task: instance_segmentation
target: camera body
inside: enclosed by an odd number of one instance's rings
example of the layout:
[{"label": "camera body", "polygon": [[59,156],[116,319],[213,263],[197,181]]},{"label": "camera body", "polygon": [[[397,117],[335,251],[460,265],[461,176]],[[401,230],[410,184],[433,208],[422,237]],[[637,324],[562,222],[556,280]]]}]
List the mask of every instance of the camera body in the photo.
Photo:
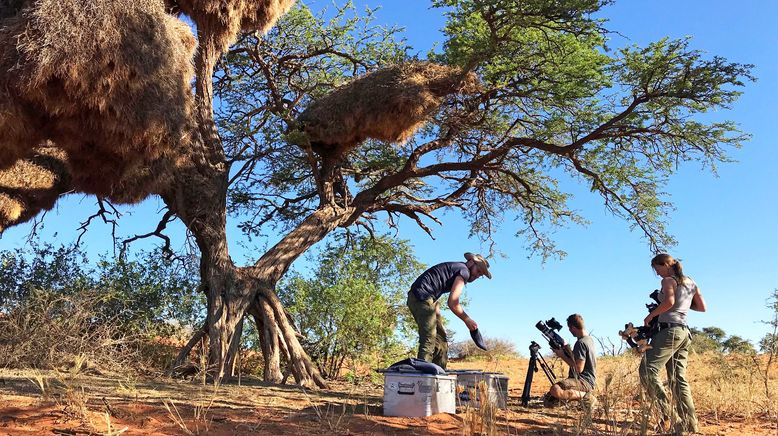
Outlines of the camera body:
[{"label": "camera body", "polygon": [[654,290],[649,296],[654,302],[645,305],[650,314],[656,307],[658,307],[661,303],[658,297],[660,291],[658,290]]},{"label": "camera body", "polygon": [[[632,323],[625,324],[625,329],[619,332],[620,336],[633,348],[635,348],[641,353],[651,348],[650,343],[651,338],[658,332],[658,317],[654,317],[650,322],[648,326],[644,326],[634,327]],[[650,314],[661,302],[658,297],[660,290],[655,290],[648,296],[654,301],[645,305]]]},{"label": "camera body", "polygon": [[539,330],[549,343],[549,346],[554,350],[563,348],[566,344],[564,340],[556,331],[561,331],[562,325],[552,317],[552,318],[546,321],[540,321],[534,326]]}]

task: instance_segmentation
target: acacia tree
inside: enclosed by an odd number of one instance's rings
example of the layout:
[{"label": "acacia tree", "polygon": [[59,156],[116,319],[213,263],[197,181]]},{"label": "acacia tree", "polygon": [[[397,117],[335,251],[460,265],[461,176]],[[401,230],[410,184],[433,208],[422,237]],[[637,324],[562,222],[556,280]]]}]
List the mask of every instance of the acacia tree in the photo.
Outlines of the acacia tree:
[{"label": "acacia tree", "polygon": [[[732,122],[701,123],[693,115],[732,104],[751,67],[717,57],[706,58],[685,40],[661,40],[643,48],[629,47],[614,53],[606,50],[606,23],[591,17],[609,2],[604,0],[434,0],[433,5],[448,16],[442,51],[423,62],[404,58],[402,50],[383,53],[376,32],[358,39],[342,25],[320,35],[301,24],[315,23],[304,8],[289,16],[268,39],[246,33],[230,53],[226,50],[241,30],[266,29],[293,1],[182,1],[171,2],[172,12],[187,14],[197,27],[193,108],[166,153],[143,160],[120,174],[107,199],[133,201],[143,195],[127,195],[133,188],[162,196],[169,209],[153,234],[159,235],[173,216],[182,220],[196,240],[201,253],[201,277],[208,300],[208,316],[202,334],[207,334],[217,379],[224,375],[245,312],[252,314],[260,328],[267,380],[280,381],[280,354],[285,354],[298,383],[325,383],[303,350],[273,288],[296,258],[335,229],[357,226],[370,230],[385,215],[393,225],[404,215],[431,233],[428,223],[440,209],[456,209],[472,223],[471,232],[485,239],[506,218],[515,218],[531,249],[544,255],[559,253],[546,231],[547,227],[583,219],[565,206],[569,195],[559,189],[558,179],[564,172],[601,195],[606,207],[642,232],[653,249],[673,243],[664,226],[670,205],[660,189],[681,162],[698,161],[708,168],[727,161],[726,151],[745,139]],[[87,166],[59,165],[95,147],[64,147],[68,157],[43,153],[40,147],[21,175],[42,171],[53,175],[35,192],[14,186],[0,193],[28,206],[4,217],[3,227],[29,219],[67,189],[96,192],[78,183]],[[229,257],[225,228],[227,208],[246,213],[243,229],[259,234],[274,224],[284,231],[281,240],[250,266],[237,267]],[[223,115],[218,125],[214,117],[214,79]],[[91,130],[67,135],[88,141]]]}]

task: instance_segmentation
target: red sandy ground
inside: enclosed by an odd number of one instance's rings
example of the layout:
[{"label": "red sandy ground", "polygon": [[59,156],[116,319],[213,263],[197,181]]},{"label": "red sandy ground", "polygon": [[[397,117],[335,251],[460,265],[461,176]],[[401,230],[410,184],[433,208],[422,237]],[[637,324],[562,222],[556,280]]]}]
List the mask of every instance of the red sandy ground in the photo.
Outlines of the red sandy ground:
[{"label": "red sandy ground", "polygon": [[[221,386],[215,394],[212,387],[190,382],[139,380],[81,375],[74,378],[46,372],[50,381],[46,396],[42,395],[31,372],[0,371],[0,435],[29,435],[52,434],[64,435],[115,434],[124,429],[123,435],[167,435],[190,434],[229,435],[373,434],[425,435],[476,434],[479,429],[472,424],[475,413],[465,411],[455,414],[440,414],[425,418],[382,417],[382,387],[369,384],[334,383],[329,390],[305,391],[293,386],[274,386],[252,381]],[[450,365],[456,368],[476,368],[504,372],[511,376],[508,409],[498,411],[495,421],[497,434],[575,434],[581,413],[577,407],[567,406],[555,409],[544,409],[534,400],[527,409],[519,405],[527,361],[516,360],[489,367],[471,363]],[[716,422],[713,417],[702,415],[702,434],[778,434],[777,424],[756,420],[745,422]],[[599,413],[594,416],[594,425],[586,431],[590,434],[636,434],[640,430],[629,420],[609,422]],[[548,383],[539,372],[531,392],[536,396],[548,389]],[[169,412],[163,402],[173,403]]]}]

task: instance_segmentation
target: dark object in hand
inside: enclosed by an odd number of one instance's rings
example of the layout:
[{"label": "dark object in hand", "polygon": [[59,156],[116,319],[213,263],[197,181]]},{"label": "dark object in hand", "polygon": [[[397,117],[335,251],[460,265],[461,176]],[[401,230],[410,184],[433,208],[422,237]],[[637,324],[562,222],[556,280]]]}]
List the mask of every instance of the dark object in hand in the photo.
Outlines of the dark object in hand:
[{"label": "dark object in hand", "polygon": [[[659,331],[658,316],[650,321],[648,326],[642,326],[636,327],[631,323],[625,324],[625,329],[618,334],[633,348],[639,353],[643,353],[647,350],[652,348],[650,344],[651,338]],[[660,290],[654,290],[649,296],[654,302],[645,305],[650,314],[661,303],[658,297]]]},{"label": "dark object in hand", "polygon": [[479,331],[479,329],[476,329],[469,332],[473,341],[479,348],[486,351],[487,349],[486,345],[482,336]]}]

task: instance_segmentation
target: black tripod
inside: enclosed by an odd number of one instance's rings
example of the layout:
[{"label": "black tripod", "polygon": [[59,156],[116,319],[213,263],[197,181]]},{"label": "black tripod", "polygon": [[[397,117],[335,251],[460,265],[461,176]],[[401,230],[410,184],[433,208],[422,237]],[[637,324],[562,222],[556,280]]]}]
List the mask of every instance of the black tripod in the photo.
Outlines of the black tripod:
[{"label": "black tripod", "polygon": [[538,352],[541,346],[534,341],[532,341],[529,348],[530,352],[529,366],[525,380],[522,396],[521,398],[522,406],[527,407],[530,397],[531,384],[532,384],[534,373],[538,371],[538,363],[553,386],[556,381],[556,376],[551,368],[547,364],[544,358]]}]

